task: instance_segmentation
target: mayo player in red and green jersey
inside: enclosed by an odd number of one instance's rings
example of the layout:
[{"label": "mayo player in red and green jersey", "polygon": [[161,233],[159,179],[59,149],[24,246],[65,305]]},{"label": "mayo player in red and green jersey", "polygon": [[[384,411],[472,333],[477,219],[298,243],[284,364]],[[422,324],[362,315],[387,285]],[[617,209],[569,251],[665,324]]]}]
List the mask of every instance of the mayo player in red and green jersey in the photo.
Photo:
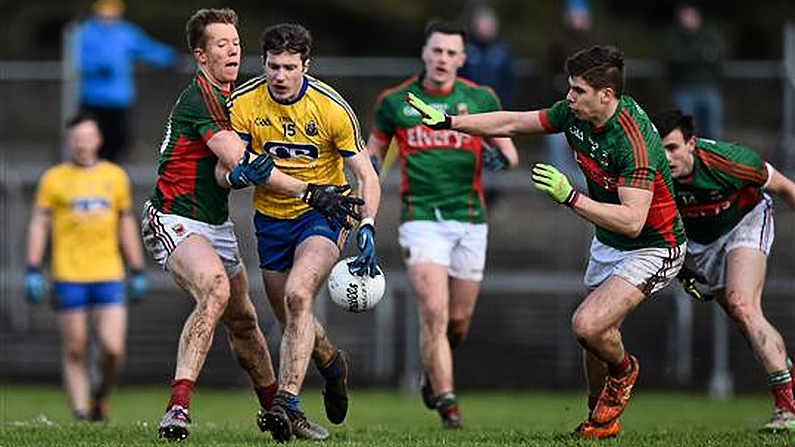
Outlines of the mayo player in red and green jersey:
[{"label": "mayo player in red and green jersey", "polygon": [[564,175],[550,165],[538,164],[533,167],[532,180],[536,188],[595,225],[596,229],[585,279],[590,292],[576,310],[572,318],[573,332],[584,351],[589,390],[589,417],[575,429],[574,435],[585,438],[610,438],[620,434],[619,417],[625,408],[639,371],[639,362],[625,350],[619,328],[629,313],[648,296],[661,289],[673,279],[683,264],[686,244],[682,221],[675,207],[671,175],[660,139],[646,114],[632,98],[624,95],[624,60],[620,50],[609,46],[595,46],[580,51],[568,58],[566,64],[570,87],[566,99],[547,109],[522,112],[497,112],[454,116],[444,115],[411,97],[406,100],[424,115],[424,123],[434,128],[449,128],[475,135],[510,136],[525,133],[564,133],[588,184],[588,196],[572,188]]},{"label": "mayo player in red and green jersey", "polygon": [[461,427],[460,409],[454,391],[452,351],[466,338],[474,311],[485,266],[487,235],[486,212],[481,175],[485,164],[495,160],[497,167],[513,167],[519,162],[514,143],[508,138],[489,138],[493,152],[487,152],[482,138],[450,130],[432,130],[422,125],[420,115],[405,103],[404,96],[409,92],[425,99],[433,106],[448,113],[457,115],[499,110],[501,105],[492,90],[457,77],[457,71],[465,61],[465,32],[459,25],[442,22],[430,22],[426,29],[422,57],[425,67],[422,74],[382,93],[377,102],[375,125],[368,142],[368,150],[379,164],[394,137],[400,152],[402,210],[399,240],[411,285],[418,302],[424,375],[421,394],[426,407],[438,411],[444,428]]},{"label": "mayo player in red and green jersey", "polygon": [[218,322],[224,322],[233,352],[248,375],[263,409],[270,408],[276,389],[276,380],[264,337],[257,323],[257,315],[248,293],[248,279],[239,252],[233,223],[228,218],[228,189],[265,184],[279,192],[303,199],[326,216],[349,212],[347,199],[343,200],[336,188],[308,184],[278,171],[268,155],[250,156],[245,151],[245,145],[231,128],[225,103],[238,73],[241,55],[236,13],[230,9],[201,9],[190,18],[186,27],[188,45],[198,65],[197,74],[175,103],[168,121],[161,147],[157,181],[152,195],[145,206],[142,229],[145,246],[152,256],[197,303],[188,318],[181,333],[171,396],[159,426],[159,435],[173,441],[181,441],[188,436],[190,424],[189,405],[193,388],[212,343],[214,330]]},{"label": "mayo player in red and green jersey", "polygon": [[795,400],[793,396],[793,367],[781,335],[764,316],[761,304],[768,255],[774,239],[773,205],[767,191],[775,194],[795,210],[795,184],[752,150],[739,144],[696,138],[692,117],[674,109],[656,114],[653,119],[662,138],[675,183],[676,201],[683,219],[688,239],[686,267],[682,270],[690,277],[679,276],[685,286],[692,277],[703,280],[713,297],[736,324],[763,368],[774,399],[774,414],[762,429],[769,431],[795,432]]}]

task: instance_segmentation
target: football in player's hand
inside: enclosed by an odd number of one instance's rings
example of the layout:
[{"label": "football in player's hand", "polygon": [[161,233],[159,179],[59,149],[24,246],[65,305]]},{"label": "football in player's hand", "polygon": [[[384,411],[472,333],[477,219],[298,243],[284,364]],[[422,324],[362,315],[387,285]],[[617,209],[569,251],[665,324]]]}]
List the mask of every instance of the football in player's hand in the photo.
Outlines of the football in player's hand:
[{"label": "football in player's hand", "polygon": [[348,312],[357,313],[368,311],[376,306],[384,296],[386,283],[384,274],[379,266],[377,276],[373,277],[366,274],[361,276],[352,273],[348,264],[357,257],[349,257],[338,261],[331,271],[327,282],[330,297],[332,302]]}]

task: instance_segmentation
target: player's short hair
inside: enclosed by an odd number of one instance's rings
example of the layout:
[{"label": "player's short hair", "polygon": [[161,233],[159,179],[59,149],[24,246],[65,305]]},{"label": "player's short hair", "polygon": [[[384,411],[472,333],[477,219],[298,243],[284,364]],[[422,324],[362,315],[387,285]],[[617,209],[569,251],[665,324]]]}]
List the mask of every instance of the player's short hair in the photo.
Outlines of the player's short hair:
[{"label": "player's short hair", "polygon": [[118,16],[122,15],[125,12],[126,6],[123,0],[96,0],[92,5],[92,10],[94,14],[101,15],[106,15],[106,14]]},{"label": "player's short hair", "polygon": [[260,39],[262,57],[266,58],[268,53],[279,54],[285,52],[296,54],[300,54],[302,62],[306,62],[310,58],[313,40],[310,31],[302,25],[293,23],[280,23],[269,27],[263,30]]},{"label": "player's short hair", "polygon": [[98,124],[98,120],[96,116],[92,113],[85,110],[80,110],[75,114],[68,118],[64,127],[68,130],[73,128],[83,123],[88,121],[92,121]]},{"label": "player's short hair", "polygon": [[577,51],[566,60],[565,66],[567,74],[571,77],[580,77],[590,86],[595,89],[611,88],[618,99],[622,96],[625,84],[624,61],[622,52],[615,47],[607,45],[597,45]]},{"label": "player's short hair", "polygon": [[679,129],[685,141],[690,140],[695,134],[694,120],[692,115],[685,114],[679,109],[669,109],[658,113],[651,117],[652,122],[661,137],[664,138],[674,130]]},{"label": "player's short hair", "polygon": [[427,42],[430,36],[434,33],[438,33],[452,35],[460,35],[465,44],[467,40],[467,35],[466,26],[460,22],[456,21],[451,21],[436,19],[432,19],[427,22],[424,32],[424,41]]},{"label": "player's short hair", "polygon": [[207,26],[214,23],[229,24],[234,25],[236,28],[238,24],[238,17],[235,11],[229,8],[215,9],[208,9],[204,8],[195,12],[186,23],[186,36],[189,49],[191,51],[198,49],[204,49],[207,42],[207,36],[205,33]]}]

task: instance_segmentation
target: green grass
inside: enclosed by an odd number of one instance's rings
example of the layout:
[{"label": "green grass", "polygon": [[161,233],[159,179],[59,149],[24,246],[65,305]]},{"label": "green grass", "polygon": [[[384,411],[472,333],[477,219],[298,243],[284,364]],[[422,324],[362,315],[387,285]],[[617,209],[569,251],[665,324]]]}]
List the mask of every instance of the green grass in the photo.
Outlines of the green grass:
[{"label": "green grass", "polygon": [[[771,413],[771,399],[765,395],[741,396],[723,402],[696,395],[645,392],[639,389],[622,421],[624,431],[619,439],[604,441],[583,441],[570,438],[567,433],[585,416],[584,395],[579,393],[521,392],[487,393],[465,392],[460,396],[465,424],[465,430],[454,432],[441,430],[436,415],[423,407],[420,398],[391,391],[352,390],[349,417],[343,425],[331,427],[332,437],[322,445],[331,447],[386,446],[429,447],[434,446],[587,446],[592,445],[623,446],[679,446],[696,447],[719,446],[795,446],[795,434],[770,435],[758,433],[757,429]],[[55,386],[23,386],[4,384],[0,396],[0,447],[23,446],[101,446],[106,447],[168,445],[156,438],[156,428],[168,395],[167,387],[154,388],[124,387],[113,394],[111,420],[108,424],[73,423],[63,392]],[[182,445],[188,446],[229,447],[276,445],[269,435],[260,433],[255,424],[256,402],[252,392],[244,389],[226,390],[199,388],[192,401],[191,415],[194,421],[190,436]],[[311,419],[326,424],[319,394],[308,391],[302,398],[304,410]],[[305,441],[292,441],[297,445],[312,445]]]}]

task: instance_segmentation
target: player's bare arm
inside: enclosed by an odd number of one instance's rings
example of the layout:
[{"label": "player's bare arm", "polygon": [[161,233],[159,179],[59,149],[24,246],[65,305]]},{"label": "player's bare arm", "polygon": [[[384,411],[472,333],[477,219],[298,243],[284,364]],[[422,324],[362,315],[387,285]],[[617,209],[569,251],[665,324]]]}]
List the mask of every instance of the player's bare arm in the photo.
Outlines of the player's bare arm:
[{"label": "player's bare arm", "polygon": [[765,189],[773,193],[783,200],[793,209],[795,209],[795,183],[787,177],[771,166],[771,177]]},{"label": "player's bare arm", "polygon": [[41,266],[48,240],[51,224],[51,214],[49,210],[41,208],[34,208],[28,229],[27,265],[32,266]]},{"label": "player's bare arm", "polygon": [[544,131],[540,118],[539,111],[526,111],[522,112],[514,111],[498,111],[484,113],[465,115],[456,115],[451,117],[451,129],[463,132],[473,135],[496,137],[510,137],[522,134],[535,133],[539,133]]},{"label": "player's bare arm", "polygon": [[421,114],[423,124],[437,130],[444,129],[450,129],[477,136],[490,137],[509,137],[527,133],[539,133],[544,131],[540,116],[540,111],[499,111],[451,116],[438,110],[426,103],[415,95],[410,92],[405,95],[406,102]]},{"label": "player's bare arm", "polygon": [[140,234],[136,220],[130,210],[126,210],[121,213],[119,221],[119,230],[120,246],[129,267],[133,270],[141,270],[145,267]]},{"label": "player's bare arm", "polygon": [[592,223],[602,228],[633,238],[637,237],[644,227],[653,196],[651,191],[643,189],[628,187],[619,187],[618,192],[621,204],[611,204],[594,201],[583,194],[579,196],[573,209],[576,213]]},{"label": "player's bare arm", "polygon": [[228,130],[221,130],[213,135],[207,142],[208,147],[219,159],[220,164],[227,172],[233,169],[238,164],[246,149],[245,143],[234,131]]},{"label": "player's bare arm", "polygon": [[207,142],[208,147],[219,159],[215,171],[216,180],[220,186],[227,188],[230,187],[226,175],[238,164],[246,149],[245,144],[235,132],[226,130],[222,130],[214,134]]},{"label": "player's bare arm", "polygon": [[378,176],[375,171],[369,158],[369,150],[364,150],[353,156],[345,159],[346,163],[355,177],[358,185],[358,193],[365,202],[361,209],[361,214],[362,218],[370,218],[375,219],[380,201],[381,191]]},{"label": "player's bare arm", "polygon": [[487,142],[498,149],[508,161],[507,169],[511,169],[517,167],[519,162],[518,152],[512,139],[504,137],[486,137]]},{"label": "player's bare arm", "polygon": [[367,151],[370,156],[374,156],[377,161],[379,166],[383,165],[384,158],[388,149],[390,141],[385,141],[373,132],[369,137],[366,146]]}]

